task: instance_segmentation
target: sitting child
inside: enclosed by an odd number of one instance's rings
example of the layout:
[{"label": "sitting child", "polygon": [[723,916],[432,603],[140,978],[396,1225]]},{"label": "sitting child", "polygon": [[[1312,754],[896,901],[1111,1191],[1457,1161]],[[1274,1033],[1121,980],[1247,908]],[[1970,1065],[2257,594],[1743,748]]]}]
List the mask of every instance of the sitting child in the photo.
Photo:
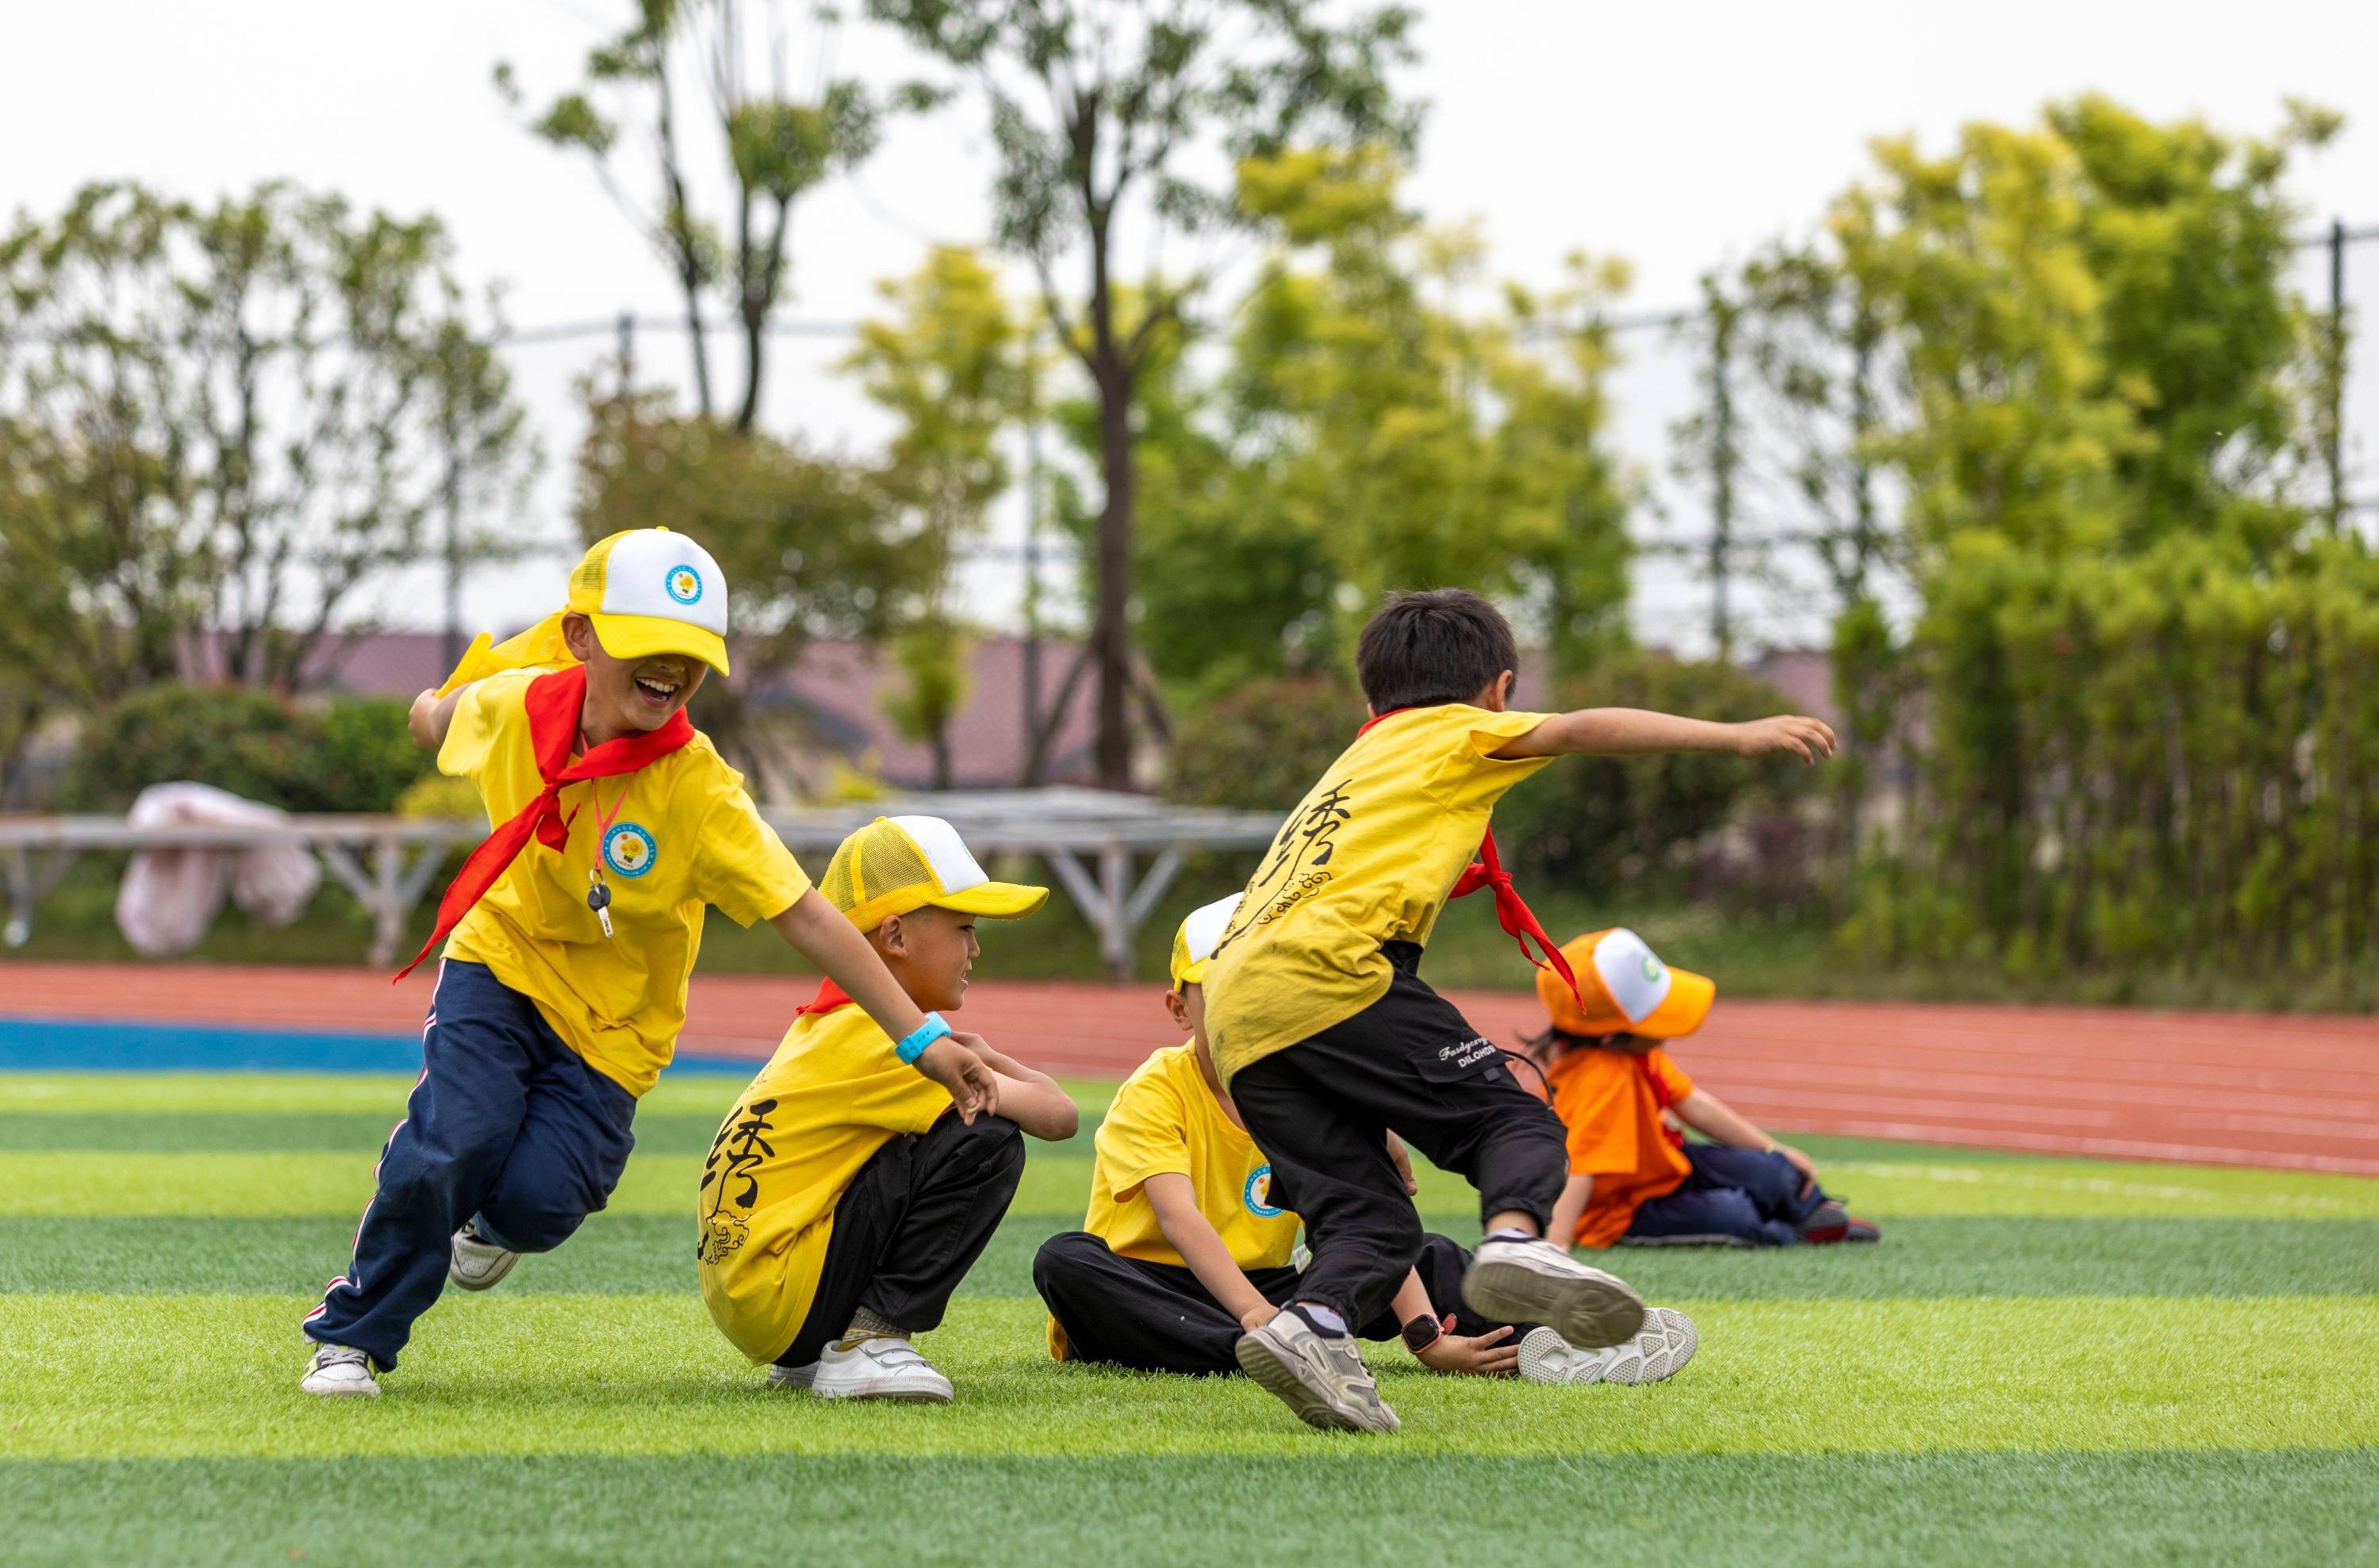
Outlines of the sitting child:
[{"label": "sitting child", "polygon": [[[1526,1043],[1545,1074],[1552,1104],[1565,1127],[1571,1175],[1555,1206],[1550,1235],[1596,1248],[1616,1244],[1761,1246],[1878,1240],[1880,1230],[1822,1191],[1808,1156],[1773,1139],[1689,1078],[1660,1045],[1698,1029],[1715,995],[1709,979],[1663,965],[1636,933],[1621,928],[1576,937],[1563,950],[1580,983],[1577,991],[1540,974],[1538,991],[1552,1020],[1545,1033]],[[1686,1143],[1670,1117],[1715,1141]]]},{"label": "sitting child", "polygon": [[[1084,1231],[1055,1236],[1041,1248],[1033,1268],[1036,1287],[1052,1311],[1048,1341],[1056,1357],[1148,1370],[1226,1374],[1237,1372],[1236,1341],[1295,1297],[1300,1274],[1291,1260],[1301,1221],[1268,1201],[1271,1170],[1218,1082],[1204,1029],[1203,974],[1214,945],[1240,901],[1236,895],[1192,912],[1176,935],[1166,1006],[1190,1041],[1154,1053],[1120,1089],[1096,1137],[1093,1188]],[[1521,1376],[1536,1381],[1652,1381],[1673,1375],[1695,1352],[1695,1328],[1681,1313],[1656,1308],[1639,1333],[1617,1345],[1590,1352],[1573,1348],[1549,1327],[1520,1328],[1441,1313],[1456,1303],[1471,1254],[1448,1238],[1431,1233],[1386,1313],[1358,1326],[1362,1337],[1379,1342],[1400,1336],[1422,1363],[1443,1372]]]},{"label": "sitting child", "polygon": [[[698,1205],[700,1290],[717,1325],[756,1365],[774,1364],[768,1381],[824,1396],[949,1402],[953,1386],[912,1345],[912,1335],[940,1324],[948,1301],[1005,1215],[1025,1164],[1019,1130],[1053,1141],[1073,1136],[1077,1109],[1051,1079],[992,1050],[980,1053],[996,1076],[997,1114],[954,1116],[949,1094],[904,1063],[891,1036],[829,981],[800,1012],[779,1048],[725,1119],[703,1168]],[[975,919],[1023,917],[1045,903],[1047,890],[990,881],[948,822],[931,816],[880,817],[838,848],[819,889],[861,932],[918,1008],[956,1011],[978,946]]]}]

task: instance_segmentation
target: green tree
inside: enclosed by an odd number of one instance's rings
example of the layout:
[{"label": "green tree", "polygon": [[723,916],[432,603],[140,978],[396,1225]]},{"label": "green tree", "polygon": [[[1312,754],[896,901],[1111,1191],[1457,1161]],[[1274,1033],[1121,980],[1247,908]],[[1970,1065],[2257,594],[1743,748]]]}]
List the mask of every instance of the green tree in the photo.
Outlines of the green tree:
[{"label": "green tree", "polygon": [[[712,415],[714,392],[703,322],[705,300],[719,295],[741,327],[744,373],[732,424],[739,432],[754,429],[763,390],[768,323],[787,287],[792,208],[806,192],[874,152],[886,110],[930,98],[906,89],[880,98],[853,79],[827,78],[812,94],[791,96],[784,84],[805,72],[794,69],[790,37],[775,6],[756,19],[743,0],[633,0],[631,21],[619,34],[589,51],[582,84],[553,98],[528,124],[539,139],[589,158],[609,192],[669,269],[683,299],[698,412]],[[703,134],[727,175],[726,219],[706,217],[698,199]],[[513,66],[496,67],[498,90],[516,108],[526,102]],[[625,165],[649,158],[652,180],[643,196]],[[812,19],[830,34],[836,18],[821,6]],[[814,54],[830,58],[831,38],[819,38]]]},{"label": "green tree", "polygon": [[[0,655],[18,669],[6,721],[22,727],[41,706],[62,702],[87,708],[177,672],[193,632],[212,631],[222,675],[289,691],[332,627],[370,622],[373,589],[427,555],[449,490],[468,515],[488,516],[516,496],[534,459],[506,371],[451,271],[452,247],[436,220],[356,211],[343,199],[272,184],[203,208],[121,184],[86,187],[54,219],[22,219],[0,239],[0,565],[17,595]],[[466,560],[498,550],[490,530],[463,527],[459,545]]]},{"label": "green tree", "polygon": [[1022,409],[1030,367],[1024,328],[1001,295],[997,274],[969,248],[936,246],[915,275],[878,285],[896,315],[862,323],[859,344],[842,367],[857,373],[867,395],[900,421],[886,457],[881,487],[888,501],[908,514],[900,527],[930,579],[917,617],[893,645],[894,660],[907,681],[889,711],[903,733],[931,744],[937,788],[948,788],[951,771],[947,729],[965,698],[963,632],[947,604],[956,561],[984,530],[986,509],[1010,483],[999,443]]},{"label": "green tree", "polygon": [[[1000,167],[995,189],[997,242],[1031,260],[1062,344],[1078,358],[1093,389],[1103,494],[1093,542],[1094,611],[1087,654],[1096,667],[1097,777],[1111,788],[1131,782],[1130,697],[1135,688],[1131,627],[1140,383],[1160,336],[1205,289],[1212,269],[1193,266],[1162,275],[1153,263],[1165,243],[1244,223],[1229,181],[1206,173],[1291,144],[1383,140],[1408,147],[1418,116],[1394,95],[1387,73],[1408,59],[1409,11],[1394,6],[1353,13],[1341,24],[1294,0],[1168,0],[1152,6],[1101,0],[868,0],[868,14],[896,26],[912,42],[965,73],[986,104]],[[1137,226],[1148,273],[1131,304],[1124,287],[1125,229]],[[1079,290],[1060,284],[1057,268],[1069,256],[1084,268]]]}]

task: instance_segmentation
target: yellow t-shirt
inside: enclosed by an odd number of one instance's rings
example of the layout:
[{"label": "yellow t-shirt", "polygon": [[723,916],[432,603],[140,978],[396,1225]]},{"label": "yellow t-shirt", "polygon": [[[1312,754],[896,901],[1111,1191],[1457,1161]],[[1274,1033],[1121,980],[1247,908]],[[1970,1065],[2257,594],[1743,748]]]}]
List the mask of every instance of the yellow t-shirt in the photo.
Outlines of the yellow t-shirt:
[{"label": "yellow t-shirt", "polygon": [[1381,946],[1392,940],[1425,944],[1457,877],[1477,855],[1496,800],[1551,759],[1497,759],[1488,754],[1546,720],[1542,713],[1494,712],[1457,703],[1395,713],[1359,736],[1329,767],[1281,829],[1247,887],[1241,906],[1220,940],[1204,982],[1208,1037],[1225,1085],[1239,1068],[1352,1017],[1387,994],[1393,969]]},{"label": "yellow t-shirt", "polygon": [[[591,1065],[635,1096],[648,1091],[669,1061],[684,1021],[687,984],[698,952],[706,905],[714,905],[743,925],[780,914],[811,887],[807,875],[756,811],[736,773],[698,732],[691,743],[631,775],[572,783],[561,792],[564,813],[576,809],[562,852],[533,839],[452,933],[445,955],[488,966],[503,984],[529,997],[554,1031]],[[492,824],[508,821],[542,790],[523,700],[528,683],[546,671],[530,669],[496,674],[465,688],[437,760],[441,772],[477,784]],[[612,937],[607,938],[586,900],[598,856],[611,896]]]},{"label": "yellow t-shirt", "polygon": [[826,1013],[802,1015],[724,1121],[704,1165],[698,1198],[698,1274],[702,1297],[721,1332],[758,1366],[786,1351],[803,1323],[823,1267],[838,1201],[870,1157],[895,1135],[924,1132],[952,1106],[948,1092],[897,1058],[892,1039],[857,1005],[847,1004]]},{"label": "yellow t-shirt", "polygon": [[[1145,1182],[1153,1176],[1175,1173],[1190,1178],[1199,1212],[1211,1224],[1241,1270],[1283,1267],[1290,1261],[1300,1227],[1299,1216],[1270,1203],[1271,1165],[1246,1132],[1226,1116],[1198,1067],[1193,1043],[1154,1052],[1119,1089],[1094,1139],[1093,1187],[1083,1227],[1117,1255],[1182,1268],[1187,1262],[1166,1238],[1145,1195]],[[1048,1328],[1052,1355],[1061,1359],[1067,1355],[1062,1333],[1053,1318]]]}]

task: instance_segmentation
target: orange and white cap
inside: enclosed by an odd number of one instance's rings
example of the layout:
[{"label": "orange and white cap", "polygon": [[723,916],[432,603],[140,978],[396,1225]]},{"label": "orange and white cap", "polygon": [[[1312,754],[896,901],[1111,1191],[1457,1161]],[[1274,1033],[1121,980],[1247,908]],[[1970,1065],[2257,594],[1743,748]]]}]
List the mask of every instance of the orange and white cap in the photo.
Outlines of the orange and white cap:
[{"label": "orange and white cap", "polygon": [[872,931],[884,920],[929,905],[990,918],[1016,918],[1036,911],[1049,897],[1047,888],[992,881],[948,821],[933,815],[880,817],[851,834],[838,847],[818,887],[822,895],[863,931]]},{"label": "orange and white cap", "polygon": [[1538,991],[1555,1028],[1564,1033],[1590,1038],[1629,1032],[1652,1039],[1674,1039],[1692,1033],[1704,1020],[1715,996],[1714,983],[1705,976],[1667,967],[1632,929],[1615,928],[1576,937],[1561,948],[1579,983],[1576,995],[1550,968],[1538,971]]},{"label": "orange and white cap", "polygon": [[1182,922],[1174,939],[1170,966],[1172,988],[1177,992],[1189,984],[1202,983],[1211,957],[1239,906],[1243,894],[1236,893],[1191,911]]},{"label": "orange and white cap", "polygon": [[567,609],[587,615],[604,651],[615,658],[630,660],[673,653],[698,658],[725,677],[731,672],[724,637],[728,620],[728,584],[714,557],[690,538],[662,526],[620,531],[592,545],[570,576]]}]

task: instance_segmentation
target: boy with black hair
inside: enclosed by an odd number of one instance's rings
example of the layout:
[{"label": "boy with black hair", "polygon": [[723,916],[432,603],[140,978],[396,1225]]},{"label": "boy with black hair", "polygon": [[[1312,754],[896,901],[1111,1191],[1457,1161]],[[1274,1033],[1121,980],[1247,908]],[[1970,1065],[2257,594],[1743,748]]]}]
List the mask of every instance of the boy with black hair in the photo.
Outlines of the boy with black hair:
[{"label": "boy with black hair", "polygon": [[[824,1397],[940,1403],[953,1398],[952,1383],[914,1346],[914,1334],[939,1326],[950,1297],[996,1229],[1016,1190],[1025,1160],[1020,1134],[1063,1141],[1077,1130],[1077,1108],[1054,1080],[983,1045],[979,1051],[996,1077],[998,1113],[965,1120],[905,1063],[895,1039],[828,979],[720,1126],[699,1181],[697,1260],[702,1296],[719,1329],[756,1365],[773,1364],[768,1381]],[[935,816],[877,818],[839,845],[819,886],[824,898],[860,933],[915,1007],[954,1012],[963,1005],[979,918],[1017,919],[1042,907],[1046,889],[990,880],[948,823]]]},{"label": "boy with black hair", "polygon": [[1784,751],[1812,763],[1833,751],[1832,731],[1817,719],[1788,716],[1729,725],[1624,708],[1547,714],[1507,711],[1519,656],[1510,627],[1491,604],[1461,589],[1397,596],[1363,630],[1357,664],[1371,718],[1291,814],[1262,862],[1219,945],[1206,982],[1207,1031],[1222,1082],[1273,1167],[1275,1201],[1303,1215],[1313,1253],[1295,1302],[1236,1342],[1238,1364],[1311,1426],[1387,1430],[1397,1425],[1366,1373],[1349,1329],[1382,1312],[1420,1252],[1422,1229],[1384,1141],[1389,1129],[1479,1189],[1485,1236],[1462,1285],[1466,1306],[1487,1321],[1541,1322],[1582,1350],[1616,1345],[1640,1332],[1646,1312],[1633,1289],[1542,1239],[1568,1171],[1562,1123],[1541,1101],[1516,1083],[1502,1052],[1418,978],[1419,957],[1447,899],[1483,887],[1493,890],[1502,924],[1559,969],[1564,961],[1503,874],[1488,826],[1493,804],[1512,786],[1560,755],[1712,751],[1754,757]]},{"label": "boy with black hair", "polygon": [[376,1397],[417,1321],[450,1283],[474,1292],[495,1286],[523,1254],[553,1249],[607,1201],[630,1155],[635,1103],[670,1062],[708,905],[744,923],[765,919],[900,1039],[916,1084],[971,1120],[998,1105],[984,1044],[916,1007],[868,945],[818,893],[684,708],[711,669],[727,676],[727,584],[714,558],[686,536],[651,527],[620,532],[592,545],[571,574],[565,608],[501,645],[480,636],[444,686],[416,697],[408,728],[445,773],[476,784],[495,829],[469,856],[441,901],[434,932],[405,973],[450,935],[423,1036],[424,1070],[383,1150],[349,1264],[302,1324],[312,1349],[300,1389],[316,1395]]},{"label": "boy with black hair", "polygon": [[[1247,1134],[1214,1070],[1205,1033],[1202,983],[1214,941],[1241,899],[1235,895],[1193,911],[1176,933],[1166,1007],[1189,1042],[1153,1054],[1118,1090],[1095,1139],[1093,1192],[1082,1230],[1051,1236],[1035,1255],[1033,1283],[1050,1309],[1049,1347],[1057,1359],[1190,1375],[1237,1372],[1236,1342],[1300,1294],[1294,1250],[1300,1217],[1273,1201],[1270,1167]],[[1490,1322],[1455,1309],[1470,1254],[1448,1237],[1431,1234],[1386,1312],[1357,1330],[1368,1341],[1401,1339],[1419,1361],[1440,1373],[1522,1377],[1536,1382],[1650,1382],[1673,1376],[1697,1347],[1694,1324],[1672,1309],[1653,1309],[1642,1332],[1623,1345],[1580,1352],[1546,1327]]]}]

